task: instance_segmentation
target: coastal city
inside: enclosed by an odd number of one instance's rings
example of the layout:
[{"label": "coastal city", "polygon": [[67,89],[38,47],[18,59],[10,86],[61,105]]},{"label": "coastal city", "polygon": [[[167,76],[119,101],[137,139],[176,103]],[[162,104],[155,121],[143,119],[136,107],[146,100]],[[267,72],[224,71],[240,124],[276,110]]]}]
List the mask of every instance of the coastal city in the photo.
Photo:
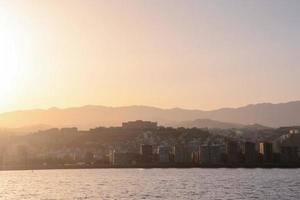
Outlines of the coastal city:
[{"label": "coastal city", "polygon": [[249,127],[242,129],[211,129],[189,128],[176,128],[159,126],[156,122],[138,120],[134,121],[125,122],[119,127],[100,127],[84,131],[79,130],[76,128],[55,128],[24,135],[6,135],[2,134],[1,145],[1,158],[0,167],[3,169],[29,169],[52,168],[135,168],[141,167],[145,168],[184,167],[300,167],[300,127],[283,127],[275,129],[256,126]]}]

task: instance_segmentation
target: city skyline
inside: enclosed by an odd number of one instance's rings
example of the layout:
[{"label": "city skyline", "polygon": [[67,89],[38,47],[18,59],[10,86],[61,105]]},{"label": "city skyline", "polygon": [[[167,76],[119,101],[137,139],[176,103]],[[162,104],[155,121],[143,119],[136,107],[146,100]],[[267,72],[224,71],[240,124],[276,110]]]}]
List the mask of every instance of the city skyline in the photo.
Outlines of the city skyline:
[{"label": "city skyline", "polygon": [[298,75],[300,71],[298,57],[300,46],[300,29],[298,25],[300,3],[295,1],[253,1],[249,2],[219,1],[132,1],[124,3],[117,1],[69,1],[46,1],[40,2],[32,1],[20,2],[16,1],[0,2],[0,113],[17,110],[56,107],[70,107],[86,105],[122,106],[137,105],[147,105],[165,108],[178,107],[193,109],[210,110],[226,107],[238,107],[250,104],[267,102],[275,103],[299,100],[300,94],[296,92]]}]

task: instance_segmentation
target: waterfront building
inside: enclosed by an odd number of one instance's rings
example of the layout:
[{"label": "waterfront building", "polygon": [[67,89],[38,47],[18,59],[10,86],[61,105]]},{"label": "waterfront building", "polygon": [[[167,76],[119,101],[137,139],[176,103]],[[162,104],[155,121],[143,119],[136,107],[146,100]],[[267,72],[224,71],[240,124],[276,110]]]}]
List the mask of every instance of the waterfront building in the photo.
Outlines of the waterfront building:
[{"label": "waterfront building", "polygon": [[115,151],[113,151],[110,158],[110,164],[113,166],[125,167],[128,166],[135,166],[137,163],[138,158],[138,154],[134,153],[119,153]]},{"label": "waterfront building", "polygon": [[141,145],[140,146],[140,162],[145,164],[149,164],[153,162],[154,161],[153,150],[153,146],[151,145],[147,145],[143,144]]},{"label": "waterfront building", "polygon": [[195,164],[199,164],[200,160],[199,154],[199,150],[198,152],[194,152],[192,153],[193,163]]},{"label": "waterfront building", "polygon": [[280,154],[281,150],[281,146],[283,141],[282,138],[284,137],[281,137],[277,139],[272,142],[273,149],[273,153],[278,154]]},{"label": "waterfront building", "polygon": [[233,163],[233,164],[238,162],[238,143],[234,141],[227,141],[225,147],[225,151],[227,158],[227,162],[229,163]]},{"label": "waterfront building", "polygon": [[153,154],[153,150],[152,145],[147,145],[143,144],[141,145],[140,146],[140,154],[144,156],[151,156]]},{"label": "waterfront building", "polygon": [[170,148],[166,146],[159,146],[158,151],[159,159],[159,163],[169,163],[170,161]]},{"label": "waterfront building", "polygon": [[280,162],[281,161],[283,163],[294,163],[298,162],[298,147],[294,146],[281,146]]},{"label": "waterfront building", "polygon": [[199,157],[198,157],[200,165],[201,164],[210,164],[210,147],[207,145],[202,145],[204,146],[200,146],[199,151]]},{"label": "waterfront building", "polygon": [[199,145],[192,143],[190,143],[184,146],[184,162],[189,164],[193,163],[194,158],[193,157],[194,152],[198,152],[199,150]]},{"label": "waterfront building", "polygon": [[184,156],[185,158],[185,152],[184,152],[185,150],[183,145],[176,145],[173,147],[174,161],[176,163],[184,163],[185,159]]},{"label": "waterfront building", "polygon": [[263,162],[267,163],[271,163],[273,160],[273,147],[272,143],[262,142],[259,147],[260,147],[260,154],[261,154],[263,158]]},{"label": "waterfront building", "polygon": [[220,145],[211,145],[210,148],[210,163],[213,164],[218,164],[222,161],[221,160],[222,149]]},{"label": "waterfront building", "polygon": [[90,163],[94,161],[94,154],[91,152],[86,152],[85,155],[85,159],[84,159],[86,163]]},{"label": "waterfront building", "polygon": [[252,164],[258,161],[257,160],[258,155],[255,147],[256,145],[255,143],[251,142],[245,142],[242,146],[242,151],[245,161],[245,163],[250,164]]},{"label": "waterfront building", "polygon": [[173,147],[174,162],[178,164],[192,164],[194,161],[194,152],[198,152],[198,147],[194,145],[190,145],[178,144]]},{"label": "waterfront building", "polygon": [[199,164],[219,164],[221,161],[221,146],[219,145],[202,145],[204,146],[200,146],[199,151]]},{"label": "waterfront building", "polygon": [[295,129],[292,129],[288,132],[291,134],[299,134],[300,133],[299,129],[293,128]]}]

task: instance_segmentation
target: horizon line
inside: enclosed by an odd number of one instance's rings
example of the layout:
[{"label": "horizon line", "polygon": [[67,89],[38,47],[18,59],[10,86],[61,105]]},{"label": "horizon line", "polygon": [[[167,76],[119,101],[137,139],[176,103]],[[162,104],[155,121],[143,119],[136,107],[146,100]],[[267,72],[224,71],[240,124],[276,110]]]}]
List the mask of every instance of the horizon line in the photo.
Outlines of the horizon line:
[{"label": "horizon line", "polygon": [[300,100],[290,100],[292,101],[274,103],[268,102],[266,102],[252,103],[240,106],[234,107],[224,107],[208,110],[204,110],[197,108],[193,108],[173,107],[168,107],[170,108],[164,107],[147,105],[139,104],[141,105],[136,104],[130,105],[110,106],[103,105],[99,104],[88,104],[80,106],[81,105],[76,106],[64,107],[53,106],[45,108],[20,109],[9,111],[4,112],[0,112],[0,115],[5,114],[17,112],[34,111],[48,111],[52,109],[64,110],[68,109],[72,109],[88,107],[96,107],[115,108],[119,108],[138,107],[143,107],[154,108],[164,110],[170,110],[177,109],[193,111],[198,111],[207,112],[220,110],[227,109],[237,109],[246,107],[251,106],[267,104],[276,105],[300,102]]}]

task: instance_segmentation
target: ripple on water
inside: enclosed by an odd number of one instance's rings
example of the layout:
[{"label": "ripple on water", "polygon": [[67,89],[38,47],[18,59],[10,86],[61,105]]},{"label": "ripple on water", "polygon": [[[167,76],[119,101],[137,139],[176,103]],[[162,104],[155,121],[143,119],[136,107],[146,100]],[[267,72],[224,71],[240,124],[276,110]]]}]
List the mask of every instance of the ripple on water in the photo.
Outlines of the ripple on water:
[{"label": "ripple on water", "polygon": [[300,199],[300,170],[296,169],[275,169],[271,170],[257,169],[151,169],[147,170],[139,169],[92,169],[88,170],[44,170],[32,172],[30,171],[0,171],[0,181],[1,185],[0,189],[1,199],[81,199],[164,199],[250,199],[256,199],[260,200],[269,199],[292,199],[296,200]]}]

